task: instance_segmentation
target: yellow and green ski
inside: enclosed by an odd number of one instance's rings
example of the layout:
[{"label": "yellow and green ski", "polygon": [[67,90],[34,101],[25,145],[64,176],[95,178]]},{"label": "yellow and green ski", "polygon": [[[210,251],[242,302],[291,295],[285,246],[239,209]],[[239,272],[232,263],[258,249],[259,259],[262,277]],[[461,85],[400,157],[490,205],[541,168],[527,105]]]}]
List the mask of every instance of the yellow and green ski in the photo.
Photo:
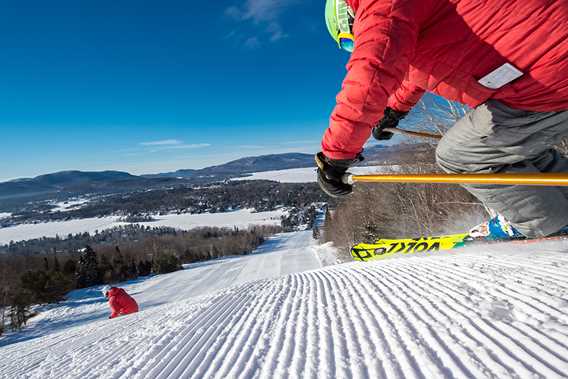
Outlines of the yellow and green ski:
[{"label": "yellow and green ski", "polygon": [[363,243],[352,246],[351,253],[354,260],[359,261],[382,260],[399,254],[406,255],[413,254],[421,252],[428,253],[451,250],[464,245],[472,239],[467,233],[449,235],[430,237],[422,237],[410,239],[380,239],[374,243],[370,244]]},{"label": "yellow and green ski", "polygon": [[498,243],[527,244],[535,243],[544,241],[561,240],[568,240],[568,233],[563,233],[546,237],[528,239],[498,240],[486,240],[482,238],[472,238],[469,233],[456,234],[440,236],[399,239],[380,239],[376,242],[371,244],[361,243],[352,247],[351,253],[354,260],[366,262],[386,259],[396,255],[409,255],[417,253],[423,253],[427,254],[450,250],[461,247],[465,245],[478,244],[494,244]]}]

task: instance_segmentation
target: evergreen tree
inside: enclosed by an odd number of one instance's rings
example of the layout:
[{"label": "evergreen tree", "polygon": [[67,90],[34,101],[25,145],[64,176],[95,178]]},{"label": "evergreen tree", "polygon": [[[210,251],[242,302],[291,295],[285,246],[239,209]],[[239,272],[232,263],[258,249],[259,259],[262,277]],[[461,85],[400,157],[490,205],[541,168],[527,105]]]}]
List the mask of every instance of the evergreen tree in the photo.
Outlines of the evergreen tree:
[{"label": "evergreen tree", "polygon": [[131,260],[130,258],[130,263],[128,266],[128,270],[127,275],[128,279],[134,279],[138,277],[138,271],[137,266],[132,258]]},{"label": "evergreen tree", "polygon": [[71,276],[76,274],[76,271],[77,267],[76,262],[72,259],[68,259],[65,263],[63,267],[63,273],[68,276]]},{"label": "evergreen tree", "polygon": [[152,267],[152,263],[147,260],[143,261],[140,261],[138,265],[138,275],[141,276],[147,276],[151,274]]},{"label": "evergreen tree", "polygon": [[58,259],[56,255],[54,258],[54,264],[53,271],[56,272],[60,272],[61,270],[60,264]]},{"label": "evergreen tree", "polygon": [[106,255],[102,255],[100,261],[98,268],[99,274],[99,276],[104,283],[111,283],[115,281],[116,281],[116,279],[114,275],[114,272],[113,267]]},{"label": "evergreen tree", "polygon": [[158,256],[153,262],[152,267],[152,271],[156,274],[161,274],[173,272],[181,269],[181,265],[180,261],[177,256],[170,252],[166,252],[168,253],[163,253]]},{"label": "evergreen tree", "polygon": [[125,281],[128,276],[128,265],[127,265],[119,247],[117,245],[115,248],[115,252],[112,263],[113,268],[114,272],[114,281]]},{"label": "evergreen tree", "polygon": [[20,291],[14,295],[11,304],[9,311],[8,316],[10,320],[10,326],[12,330],[18,330],[22,329],[25,325],[28,319],[31,317],[30,306],[33,302],[29,293],[24,291]]},{"label": "evergreen tree", "polygon": [[101,283],[99,276],[96,252],[88,245],[81,253],[77,266],[76,278],[77,280],[77,288],[84,288],[96,285]]}]

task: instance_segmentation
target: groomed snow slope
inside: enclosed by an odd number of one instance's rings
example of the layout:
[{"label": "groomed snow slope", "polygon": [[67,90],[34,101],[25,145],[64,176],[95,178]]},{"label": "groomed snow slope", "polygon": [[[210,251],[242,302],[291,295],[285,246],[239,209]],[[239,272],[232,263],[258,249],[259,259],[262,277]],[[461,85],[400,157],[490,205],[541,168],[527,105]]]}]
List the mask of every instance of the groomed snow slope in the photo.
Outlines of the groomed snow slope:
[{"label": "groomed snow slope", "polygon": [[99,321],[26,342],[11,345],[0,349],[0,377],[63,378],[67,377],[200,378],[312,378],[453,378],[566,377],[568,370],[568,244],[563,241],[528,245],[489,245],[442,255],[408,257],[375,263],[352,263],[241,284],[200,297],[149,308],[138,314],[120,319]]}]

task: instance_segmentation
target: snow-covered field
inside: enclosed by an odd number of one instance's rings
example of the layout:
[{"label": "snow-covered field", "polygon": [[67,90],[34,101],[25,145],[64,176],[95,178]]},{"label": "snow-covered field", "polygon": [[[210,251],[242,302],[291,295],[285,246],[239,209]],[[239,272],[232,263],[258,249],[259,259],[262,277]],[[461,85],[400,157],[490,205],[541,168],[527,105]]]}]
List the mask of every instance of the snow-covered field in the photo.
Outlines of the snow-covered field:
[{"label": "snow-covered field", "polygon": [[50,211],[54,213],[57,212],[68,212],[74,210],[76,210],[89,203],[90,199],[76,198],[75,199],[71,199],[63,202],[53,202],[52,205],[56,208],[54,208]]},{"label": "snow-covered field", "polygon": [[45,313],[50,323],[35,320],[26,336],[29,340],[0,347],[0,377],[68,378],[358,378],[562,378],[568,373],[568,242],[560,241],[529,245],[503,244],[457,250],[451,253],[406,257],[374,263],[352,263],[312,270],[318,266],[309,232],[299,232],[274,238],[257,255],[204,263],[185,271],[132,284],[127,287],[143,305],[140,313],[115,320],[103,320],[105,306],[92,290],[80,292],[69,303]]},{"label": "snow-covered field", "polygon": [[[240,210],[235,212],[192,214],[172,214],[161,216],[153,216],[157,221],[138,224],[154,227],[164,226],[188,230],[193,228],[209,226],[214,227],[246,227],[250,225],[280,225],[282,210],[255,213],[248,210]],[[19,241],[45,237],[65,237],[70,234],[100,231],[127,224],[123,222],[119,222],[119,217],[112,217],[92,218],[32,224],[23,224],[6,228],[0,228],[0,244],[6,244],[12,241]]]},{"label": "snow-covered field", "polygon": [[315,168],[297,168],[295,169],[279,170],[254,173],[249,176],[238,178],[231,179],[236,181],[249,180],[269,180],[284,183],[301,183],[316,182],[316,177]]},{"label": "snow-covered field", "polygon": [[[293,169],[270,171],[260,172],[251,174],[250,176],[231,179],[234,180],[269,180],[284,183],[304,183],[315,182],[317,181],[315,168],[296,168],[298,169]],[[387,171],[388,170],[396,170],[398,166],[369,166],[367,167],[354,167],[349,170],[351,173],[359,175],[368,174],[373,174]]]}]

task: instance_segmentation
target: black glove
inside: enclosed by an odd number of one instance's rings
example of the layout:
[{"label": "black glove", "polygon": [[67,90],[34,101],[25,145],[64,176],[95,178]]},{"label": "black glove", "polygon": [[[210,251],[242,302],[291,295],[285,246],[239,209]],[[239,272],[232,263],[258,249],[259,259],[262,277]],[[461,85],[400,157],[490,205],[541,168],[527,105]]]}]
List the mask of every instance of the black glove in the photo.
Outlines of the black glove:
[{"label": "black glove", "polygon": [[318,152],[315,157],[316,163],[318,167],[317,173],[319,186],[325,193],[332,197],[339,197],[349,195],[352,191],[352,185],[344,183],[342,180],[348,169],[354,164],[363,160],[363,158],[360,154],[354,159],[336,160],[328,158],[321,152]]},{"label": "black glove", "polygon": [[385,110],[383,119],[379,123],[378,125],[374,127],[372,133],[374,138],[378,140],[388,140],[392,138],[393,134],[392,132],[384,131],[385,128],[396,128],[400,120],[404,119],[409,112],[400,112],[388,107]]}]

